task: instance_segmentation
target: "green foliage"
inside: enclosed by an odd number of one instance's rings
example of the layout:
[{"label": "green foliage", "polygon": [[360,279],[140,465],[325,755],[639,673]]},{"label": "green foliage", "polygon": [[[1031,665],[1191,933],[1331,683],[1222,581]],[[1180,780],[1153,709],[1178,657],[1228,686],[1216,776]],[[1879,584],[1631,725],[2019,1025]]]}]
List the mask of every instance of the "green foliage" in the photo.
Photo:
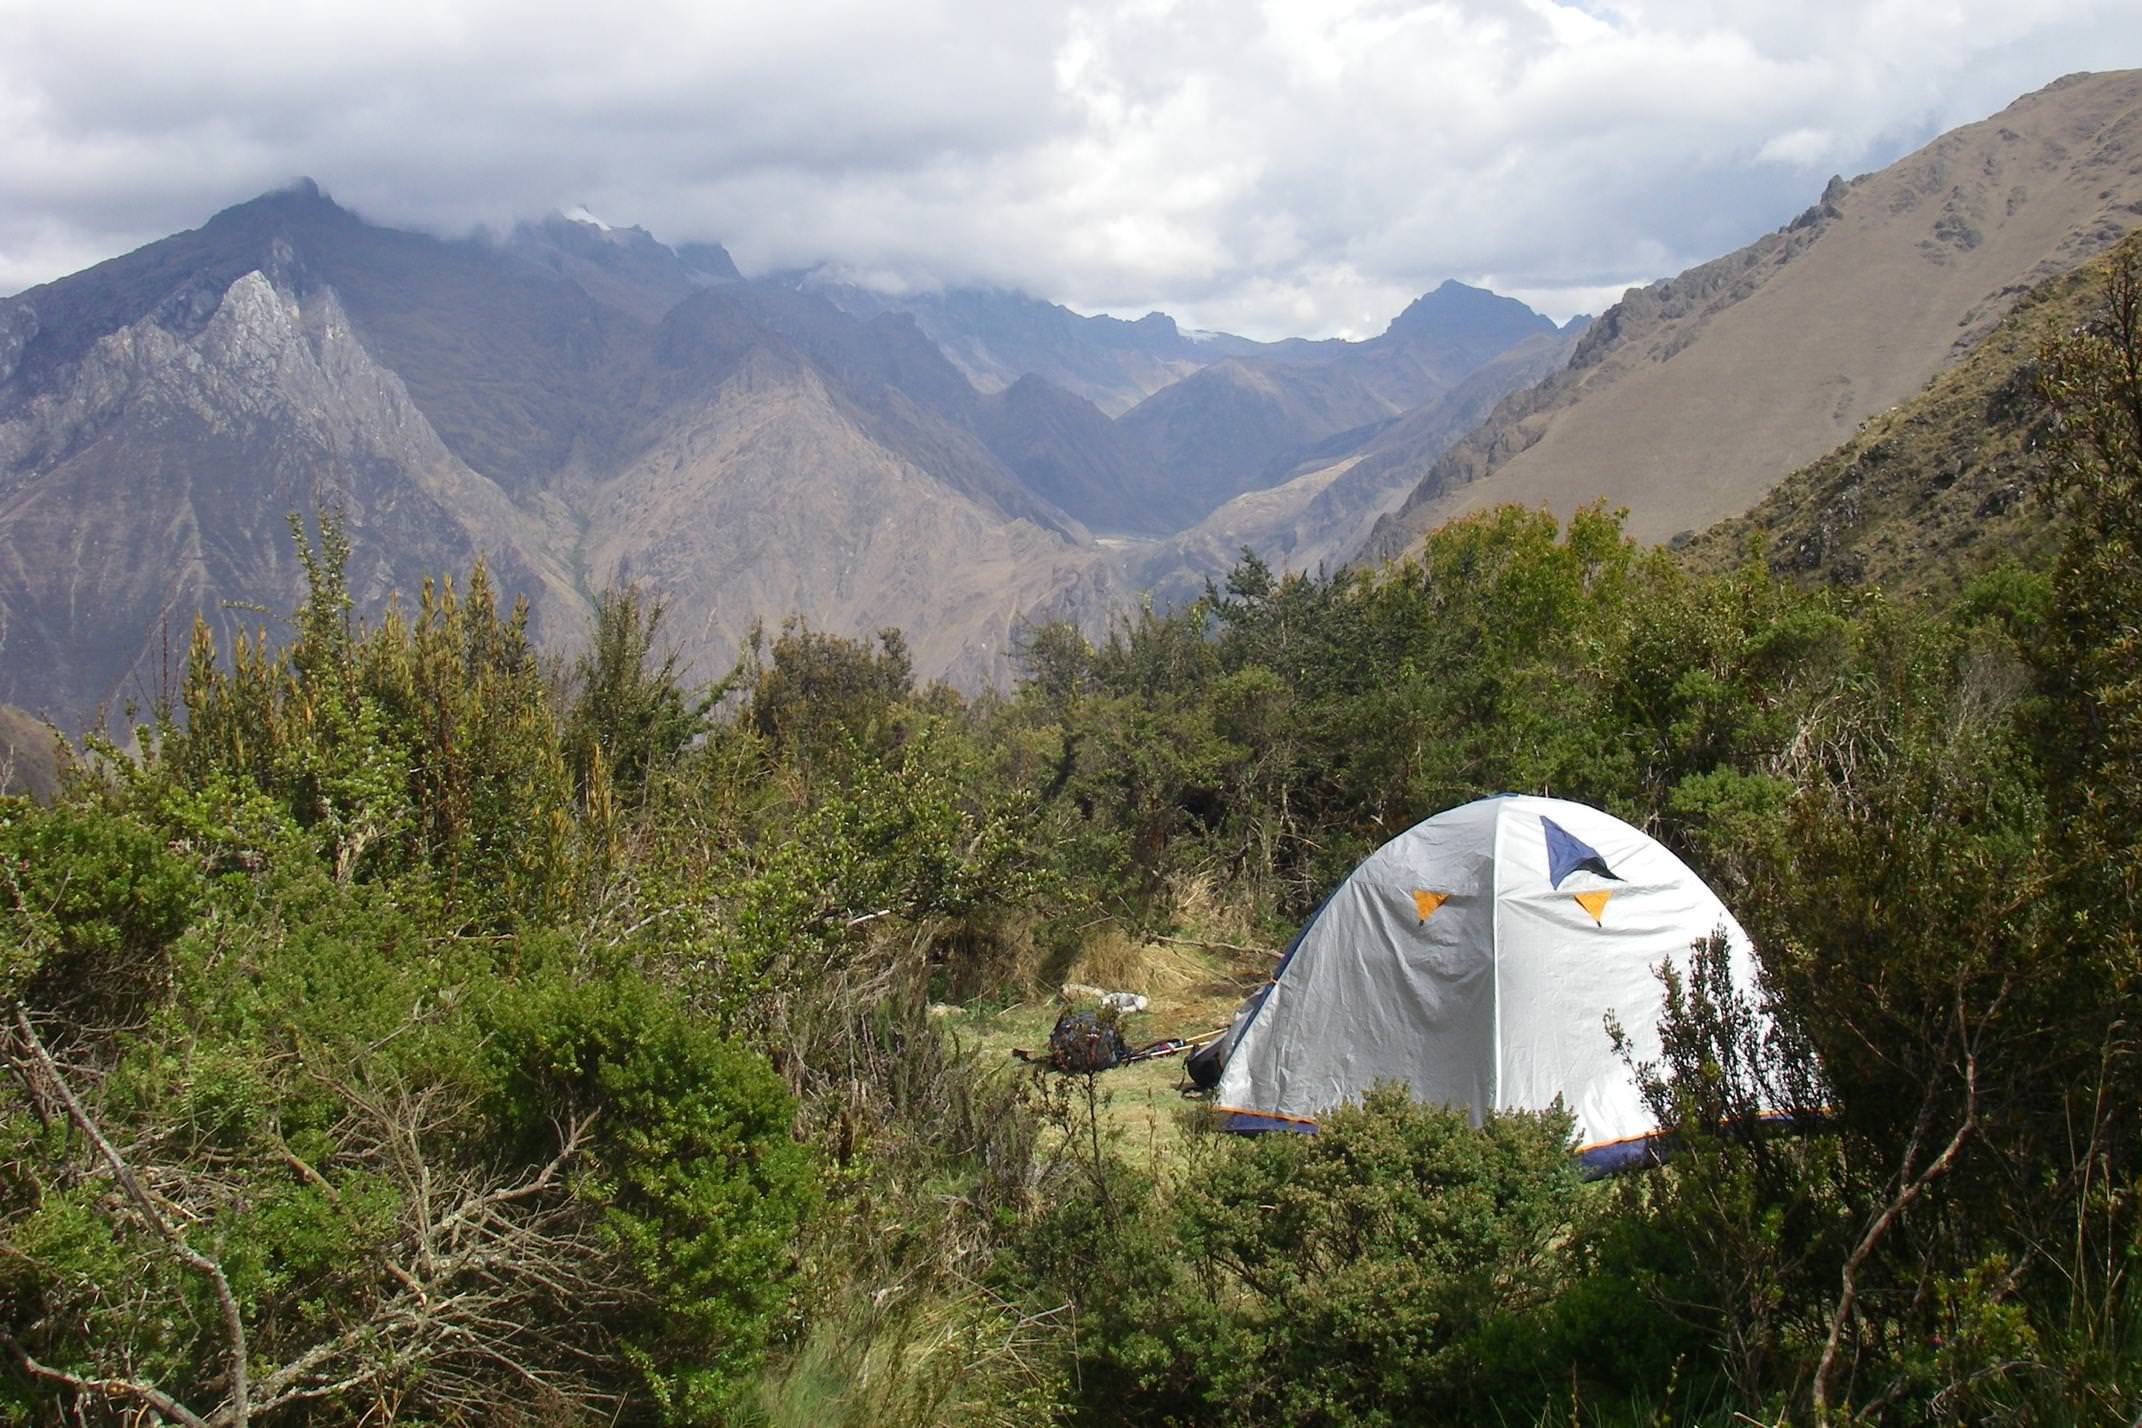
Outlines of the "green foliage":
[{"label": "green foliage", "polygon": [[725,870],[718,966],[726,994],[738,1006],[746,990],[789,991],[839,970],[889,918],[899,925],[955,923],[1021,907],[1037,894],[1043,881],[1025,824],[1027,801],[1015,792],[980,805],[966,792],[957,742],[923,722],[913,737],[882,758],[851,747],[846,780],[822,785],[777,842],[738,849]]},{"label": "green foliage", "polygon": [[[243,640],[227,667],[198,635],[183,696],[139,762],[102,747],[108,782],[82,777],[56,808],[5,805],[8,1000],[38,1013],[37,1030],[5,1039],[23,1096],[0,1113],[0,1234],[8,1248],[0,1327],[52,1373],[0,1380],[0,1412],[40,1419],[99,1398],[65,1380],[120,1377],[112,1402],[137,1408],[163,1394],[208,1415],[232,1389],[226,1366],[242,1333],[255,1421],[377,1416],[464,1422],[507,1400],[550,1422],[616,1415],[724,1422],[742,1403],[770,1336],[787,1318],[799,1231],[816,1201],[814,1156],[790,1134],[796,1106],[762,1054],[722,1036],[644,939],[609,927],[662,925],[680,890],[610,856],[627,839],[662,848],[669,833],[576,804],[549,688],[526,642],[522,613],[502,619],[480,567],[463,598],[449,584],[426,590],[417,620],[358,626],[342,578],[347,542],[330,518],[315,549],[300,545],[312,588],[285,648]],[[644,667],[655,619],[621,600],[581,678],[576,735],[607,743],[627,777],[662,787],[694,720],[669,668]],[[957,870],[940,866],[917,906],[957,900]],[[40,1069],[41,1041],[71,1050],[66,1071]],[[134,1023],[117,1038],[78,1040],[120,1018]],[[131,1175],[156,1189],[146,1201],[120,1191]],[[925,857],[919,831],[891,859]]]},{"label": "green foliage", "polygon": [[815,1197],[812,1156],[788,1135],[794,1105],[767,1063],[698,1023],[671,995],[629,974],[597,980],[552,974],[510,991],[484,1018],[500,1072],[499,1117],[508,1136],[540,1146],[554,1124],[577,1120],[589,1124],[588,1160],[574,1187],[577,1198],[600,1207],[602,1239],[644,1287],[644,1302],[617,1324],[622,1354],[640,1370],[665,1422],[717,1422],[745,1389],[786,1297],[795,1236]]},{"label": "green foliage", "polygon": [[996,1060],[961,1047],[929,1009],[929,968],[910,945],[886,966],[858,959],[796,1008],[784,1031],[782,1061],[800,1096],[799,1131],[824,1148],[825,1206],[804,1238],[805,1296],[814,1307],[792,1351],[775,1363],[761,1391],[773,1423],[857,1426],[1046,1421],[1060,1394],[1053,1316],[1034,1316],[976,1284],[977,1268],[1028,1210],[1036,1171],[1036,1125]]},{"label": "green foliage", "polygon": [[1550,1301],[1561,1272],[1555,1246],[1571,1226],[1576,1186],[1567,1115],[1496,1115],[1476,1131],[1462,1113],[1414,1105],[1401,1088],[1385,1087],[1322,1123],[1315,1137],[1263,1136],[1189,1191],[1183,1209],[1186,1249],[1245,1295],[1244,1315],[1260,1349],[1253,1403],[1283,1422],[1473,1422],[1491,1403],[1504,1340]]},{"label": "green foliage", "polygon": [[[2134,453],[2142,447],[2129,256],[2115,267],[2110,318],[2047,358],[2076,539],[2057,570],[1993,569],[1944,611],[1851,589],[1799,590],[1756,565],[1696,576],[1623,540],[1610,515],[1585,511],[1564,531],[1538,512],[1493,511],[1438,530],[1417,557],[1371,577],[1281,578],[1252,560],[1193,608],[1125,626],[1104,650],[1048,642],[1014,713],[1057,739],[1058,761],[1025,756],[1077,876],[1116,890],[1213,875],[1295,918],[1364,852],[1425,812],[1499,789],[1532,789],[1592,801],[1652,827],[1712,879],[1754,934],[1767,970],[1763,1018],[1707,985],[1673,987],[1674,1032],[1652,1088],[1683,1152],[1592,1246],[1556,1323],[1585,1323],[1584,1293],[1648,1305],[1632,1358],[1735,1401],[1956,1406],[2021,1372],[2002,1354],[2064,1339],[2084,1303],[2092,1325],[2114,1322],[2133,1216],[2119,1194],[2092,1221],[2089,1190],[2133,1177],[2136,830],[2142,823],[2123,723],[2132,691]],[[1834,1112],[1823,1135],[1787,1140],[1754,1131],[1754,1109],[1821,1102]],[[1647,1391],[1627,1364],[1588,1370],[1610,1393]],[[1938,1338],[1946,1358],[1909,1350]]]},{"label": "green foliage", "polygon": [[1566,1115],[1498,1115],[1476,1130],[1461,1113],[1413,1104],[1401,1088],[1385,1087],[1325,1120],[1314,1138],[1278,1135],[1211,1145],[1172,1197],[1111,1158],[1064,1183],[1054,1209],[1021,1245],[1021,1267],[1050,1293],[1069,1295],[1081,1315],[1077,1368],[1082,1420],[1395,1424],[1477,1422],[1498,1400],[1534,1395],[1556,1382],[1558,1368],[1524,1347],[1537,1339],[1566,1270],[1563,1247],[1582,1210]]},{"label": "green foliage", "polygon": [[1078,1334],[1059,1349],[1072,1360],[1061,1375],[1074,1390],[1065,1417],[1079,1423],[1179,1423],[1228,1421],[1235,1375],[1253,1347],[1219,1300],[1206,1292],[1181,1244],[1167,1197],[1151,1178],[1110,1157],[1087,1167],[1103,1176],[1104,1190],[1082,1169],[1065,1177],[1045,1212],[1021,1230],[999,1270],[1003,1289],[1041,1312],[1061,1304],[1078,1324]]},{"label": "green foliage", "polygon": [[[263,872],[246,905],[185,935],[174,952],[176,995],[113,1064],[94,1094],[92,1115],[179,1216],[189,1244],[218,1263],[238,1298],[262,1394],[313,1385],[288,1367],[316,1362],[320,1381],[349,1378],[421,1415],[459,1413],[495,1394],[525,1392],[532,1371],[560,1406],[639,1403],[671,1422],[717,1422],[745,1389],[787,1301],[795,1236],[814,1199],[811,1154],[789,1136],[794,1104],[763,1058],[708,1029],[673,992],[624,967],[592,975],[554,938],[510,946],[430,935],[381,888],[340,885],[309,859]],[[5,1291],[6,1327],[45,1362],[88,1372],[126,1366],[200,1411],[215,1406],[225,1336],[204,1280],[186,1270],[139,1217],[115,1213],[110,1170],[48,1112],[44,1131],[24,1112],[5,1122],[16,1208],[1,1223],[18,1256]]]},{"label": "green foliage", "polygon": [[562,894],[570,873],[570,781],[538,661],[527,639],[525,605],[502,618],[485,569],[479,562],[462,597],[450,582],[425,586],[413,625],[393,610],[375,630],[355,626],[345,576],[349,542],[338,517],[324,516],[316,552],[293,523],[310,588],[290,644],[271,651],[265,635],[240,641],[225,669],[204,624],[196,627],[182,691],[185,724],[161,729],[161,745],[175,777],[197,787],[219,777],[246,779],[280,803],[316,840],[337,877],[399,877],[419,870],[433,880],[447,917],[496,929],[517,915],[542,916]]},{"label": "green foliage", "polygon": [[1066,851],[1059,861],[1106,902],[1132,890],[1129,917],[1184,875],[1219,873],[1292,922],[1361,857],[1427,812],[1501,790],[1553,791],[1648,821],[1668,812],[1668,841],[1708,841],[1723,857],[1738,856],[1740,836],[1779,814],[1786,781],[1774,763],[1791,749],[1804,713],[1849,691],[1868,608],[1776,583],[1757,567],[1699,580],[1622,537],[1616,516],[1592,508],[1563,528],[1545,514],[1505,508],[1441,528],[1420,554],[1377,575],[1278,576],[1251,558],[1202,600],[1165,618],[1148,611],[1090,651],[1067,630],[1035,636],[1027,656],[1034,673],[1005,723]]},{"label": "green foliage", "polygon": [[675,652],[666,653],[651,666],[664,610],[662,603],[629,589],[598,595],[590,647],[576,660],[571,679],[572,697],[564,719],[563,740],[571,773],[583,803],[600,798],[605,783],[631,803],[639,800],[651,775],[676,757],[707,726],[706,717],[720,691],[689,706],[677,677]]},{"label": "green foliage", "polygon": [[[2044,353],[2046,460],[2072,536],[2055,565],[1986,569],[1944,608],[1845,586],[1802,590],[1753,562],[1705,574],[1628,540],[1611,512],[1487,511],[1438,530],[1412,558],[1375,572],[1280,574],[1253,557],[1181,610],[1140,610],[1095,645],[1067,625],[1030,631],[1010,697],[919,691],[897,632],[866,644],[786,624],[714,692],[692,695],[658,651],[659,601],[605,595],[587,653],[565,677],[544,669],[480,568],[369,625],[355,617],[339,520],[298,544],[309,592],[284,641],[194,642],[181,695],[132,760],[102,743],[50,808],[0,802],[0,1049],[12,1072],[0,1111],[0,1420],[231,1412],[234,1305],[258,1421],[1026,1421],[1040,1414],[1090,1422],[2126,1421],[2135,1399],[2142,1066],[2133,1020],[2142,961],[2142,248],[2115,254],[2104,314]],[[1667,986],[1661,1059],[1636,1070],[1676,1152],[1666,1167],[1604,1187],[1575,1184],[1563,1116],[1462,1119],[1386,1088],[1308,1137],[1190,1138],[1181,1164],[1131,1169],[1106,1144],[1092,1084],[1024,1098],[931,1013],[932,995],[1019,996],[1097,923],[1116,944],[1210,906],[1274,942],[1370,849],[1436,809],[1505,789],[1589,800],[1656,832],[1717,886],[1757,941],[1763,985],[1742,996],[1713,944]],[[1812,1134],[1782,1135],[1761,1113],[1821,1105]]]},{"label": "green foliage", "polygon": [[[1727,941],[1716,935],[1694,946],[1687,977],[1666,967],[1660,1060],[1633,1068],[1653,1116],[1672,1133],[1670,1164],[1622,1193],[1622,1221],[1599,1235],[1594,1280],[1612,1284],[1676,1326],[1686,1354],[1689,1338],[1712,1345],[1711,1362],[1742,1402],[1760,1402],[1793,1384],[1799,1354],[1821,1331],[1820,1316],[1844,1255],[1850,1213],[1838,1138],[1827,1121],[1837,1097],[1791,1008],[1759,1000],[1733,985]],[[1628,1053],[1620,1030],[1614,1028],[1617,1046]]]},{"label": "green foliage", "polygon": [[201,892],[193,870],[168,851],[152,829],[122,811],[88,803],[39,809],[25,800],[0,800],[0,988],[0,1006],[22,1001],[40,1009],[59,1010],[89,1026],[105,1025],[161,991],[164,950],[193,917]]},{"label": "green foliage", "polygon": [[767,649],[761,631],[754,630],[742,675],[751,683],[744,719],[756,731],[806,764],[828,760],[852,742],[875,752],[888,748],[899,737],[899,705],[912,691],[912,662],[902,632],[889,628],[879,631],[876,651],[863,642],[811,630],[799,619],[790,619]]},{"label": "green foliage", "polygon": [[2142,757],[2142,241],[2130,238],[2113,254],[2100,320],[2052,347],[2046,354],[2044,387],[2059,421],[2052,465],[2053,489],[2067,500],[2073,525],[2055,569],[2050,635],[2039,653],[2047,694],[2041,746],[2052,792],[2067,813],[2057,828],[2074,934],[2127,986],[2142,967]]}]

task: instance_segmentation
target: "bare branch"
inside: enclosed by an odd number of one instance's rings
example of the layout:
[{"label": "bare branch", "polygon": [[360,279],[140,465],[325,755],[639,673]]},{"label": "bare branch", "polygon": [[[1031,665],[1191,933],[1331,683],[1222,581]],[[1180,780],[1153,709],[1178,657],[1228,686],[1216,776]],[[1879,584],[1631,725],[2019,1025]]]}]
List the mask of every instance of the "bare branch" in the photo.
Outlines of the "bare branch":
[{"label": "bare branch", "polygon": [[[1842,1269],[1839,1299],[1830,1317],[1827,1338],[1815,1372],[1811,1406],[1817,1428],[1829,1422],[1828,1391],[1836,1370],[1845,1327],[1855,1313],[1858,1294],[1857,1276],[1877,1246],[1907,1208],[1952,1167],[1977,1125],[1978,1107],[1975,1049],[1967,1030],[1960,992],[1955,1013],[1962,1043],[1965,1090],[1964,1116],[1942,1152],[1914,1175],[1910,1169],[1921,1135],[1931,1117],[1934,1093],[1931,1087],[1900,1170],[1901,1188],[1867,1228]],[[2008,990],[2004,984],[2001,1000]]]},{"label": "bare branch", "polygon": [[409,1192],[401,1246],[380,1256],[377,1269],[392,1288],[360,1318],[259,1381],[259,1411],[382,1385],[421,1364],[424,1396],[435,1404],[477,1409],[495,1401],[499,1375],[589,1407],[615,1401],[560,1364],[606,1365],[608,1358],[546,1331],[562,1307],[615,1304],[624,1292],[601,1277],[602,1249],[577,1228],[579,1209],[568,1200],[541,1203],[546,1193],[562,1189],[562,1175],[583,1147],[594,1113],[559,1126],[559,1150],[534,1173],[512,1181],[490,1181],[472,1171],[437,1172],[420,1145],[426,1126],[452,1118],[434,1095],[398,1090],[369,1096],[338,1086],[362,1113],[343,1128],[348,1143],[373,1145]]},{"label": "bare branch", "polygon": [[166,1217],[113,1143],[106,1137],[74,1093],[40,1039],[24,1008],[18,1002],[13,1009],[16,1030],[73,1122],[93,1144],[136,1211],[165,1242],[179,1260],[209,1281],[224,1323],[228,1409],[227,1420],[237,1428],[245,1428],[248,1419],[246,1334],[236,1299],[220,1265],[191,1247]]},{"label": "bare branch", "polygon": [[210,1428],[208,1422],[178,1401],[154,1386],[120,1378],[92,1378],[53,1368],[38,1361],[8,1331],[0,1330],[0,1338],[15,1355],[23,1370],[31,1376],[81,1393],[108,1398],[128,1398],[138,1401],[157,1413],[192,1428]]}]

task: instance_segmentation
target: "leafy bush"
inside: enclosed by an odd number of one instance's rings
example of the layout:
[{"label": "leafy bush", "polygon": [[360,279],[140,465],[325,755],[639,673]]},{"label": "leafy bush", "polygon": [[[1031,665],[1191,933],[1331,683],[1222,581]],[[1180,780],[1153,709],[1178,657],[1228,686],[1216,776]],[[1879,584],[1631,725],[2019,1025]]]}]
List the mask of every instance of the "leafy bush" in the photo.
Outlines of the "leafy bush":
[{"label": "leafy bush", "polygon": [[266,637],[240,638],[226,665],[204,623],[196,624],[182,686],[182,723],[168,716],[154,733],[172,777],[197,788],[217,780],[246,781],[273,799],[318,842],[320,854],[339,878],[423,876],[449,922],[494,931],[556,911],[570,879],[572,785],[542,670],[527,635],[525,604],[504,615],[481,562],[471,571],[465,595],[449,580],[425,585],[413,622],[396,609],[369,630],[354,620],[345,571],[350,546],[339,516],[322,516],[316,551],[295,518],[292,527],[309,586],[290,645],[271,650]]},{"label": "leafy bush", "polygon": [[1047,1292],[1069,1296],[1080,1314],[1075,1376],[1087,1420],[1381,1424],[1475,1422],[1502,1397],[1538,1394],[1555,1376],[1521,1346],[1538,1336],[1566,1276],[1565,1246],[1583,1207],[1565,1114],[1497,1114],[1475,1129],[1463,1113],[1417,1104],[1389,1085],[1322,1121],[1316,1137],[1281,1135],[1209,1143],[1172,1196],[1114,1161],[1067,1179],[1051,1212],[1022,1244],[1020,1264]]},{"label": "leafy bush", "polygon": [[716,1423],[744,1392],[786,1298],[794,1266],[793,1243],[816,1197],[814,1157],[788,1134],[794,1104],[765,1060],[727,1041],[688,1014],[674,996],[629,973],[591,980],[559,972],[511,989],[484,1017],[502,1080],[496,1109],[507,1137],[539,1155],[560,1124],[584,1128],[587,1158],[573,1178],[574,1197],[600,1209],[600,1237],[642,1291],[612,1327],[624,1359],[638,1368],[665,1422]]},{"label": "leafy bush", "polygon": [[196,871],[168,851],[154,830],[125,813],[90,803],[38,809],[25,800],[0,800],[0,1007],[21,1000],[38,1009],[61,1010],[81,1025],[108,1025],[162,992],[165,950],[193,917],[202,895]]}]

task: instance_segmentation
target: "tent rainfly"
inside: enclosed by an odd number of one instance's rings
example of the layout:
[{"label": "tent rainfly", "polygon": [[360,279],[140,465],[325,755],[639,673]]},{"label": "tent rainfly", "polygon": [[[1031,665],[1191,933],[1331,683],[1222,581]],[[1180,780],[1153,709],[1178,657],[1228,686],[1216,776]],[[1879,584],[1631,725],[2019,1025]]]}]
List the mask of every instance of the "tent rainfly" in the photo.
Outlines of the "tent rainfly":
[{"label": "tent rainfly", "polygon": [[1448,810],[1400,834],[1358,866],[1298,933],[1267,985],[1247,1000],[1228,1033],[1192,1058],[1192,1075],[1207,1087],[1227,1129],[1314,1131],[1316,1118],[1385,1080],[1407,1084],[1418,1099],[1469,1109],[1476,1123],[1489,1108],[1544,1110],[1559,1097],[1576,1118],[1579,1157],[1590,1174],[1648,1162],[1657,1127],[1605,1026],[1609,1015],[1618,1020],[1639,1062],[1658,1057],[1664,994],[1655,970],[1666,960],[1687,972],[1693,943],[1723,930],[1733,983],[1745,993],[1755,986],[1749,939],[1715,894],[1671,852],[1629,824],[1584,804],[1505,794]]}]

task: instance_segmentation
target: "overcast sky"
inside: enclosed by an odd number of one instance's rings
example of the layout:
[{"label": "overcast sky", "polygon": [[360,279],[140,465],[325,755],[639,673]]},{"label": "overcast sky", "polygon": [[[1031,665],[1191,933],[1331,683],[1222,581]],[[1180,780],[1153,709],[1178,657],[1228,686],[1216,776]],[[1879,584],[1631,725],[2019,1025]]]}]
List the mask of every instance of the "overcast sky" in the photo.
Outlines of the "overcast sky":
[{"label": "overcast sky", "polygon": [[1830,174],[1868,171],[2069,71],[2142,65],[2142,6],[2130,0],[1634,0],[1630,3],[1170,0],[775,0],[549,4],[539,0],[210,0],[197,4],[0,0],[0,294],[125,251],[302,174],[372,220],[454,234],[576,204],[665,238],[721,240],[747,272],[825,262],[877,286],[1004,285],[1094,311],[1166,310],[1188,324],[1261,336],[1373,334],[1414,295],[1451,276],[1518,295],[1559,319],[1747,242],[1812,203]]}]

